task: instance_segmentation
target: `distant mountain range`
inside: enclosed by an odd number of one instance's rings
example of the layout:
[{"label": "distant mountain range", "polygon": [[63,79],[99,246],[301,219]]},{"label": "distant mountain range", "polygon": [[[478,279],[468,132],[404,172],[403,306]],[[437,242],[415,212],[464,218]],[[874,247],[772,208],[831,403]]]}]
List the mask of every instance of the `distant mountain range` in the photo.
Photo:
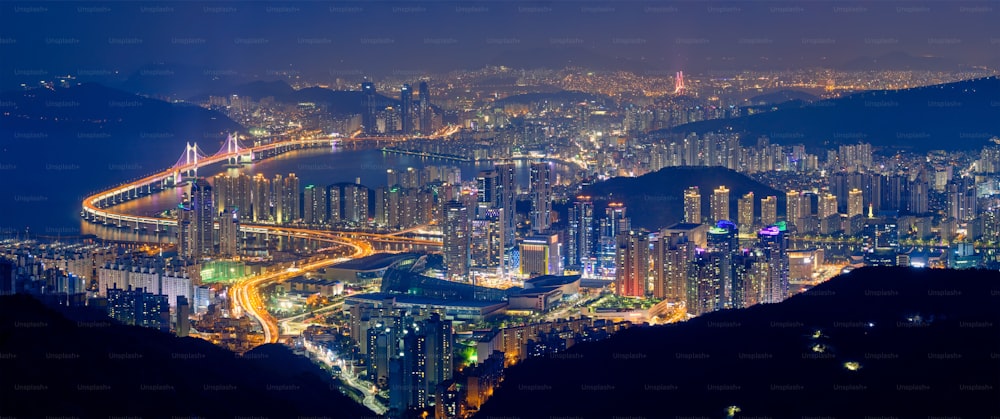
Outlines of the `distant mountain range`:
[{"label": "distant mountain range", "polygon": [[785,103],[790,101],[813,102],[821,99],[813,94],[797,90],[783,89],[751,97],[746,101],[751,105],[775,105]]},{"label": "distant mountain range", "polygon": [[726,186],[729,190],[731,219],[736,217],[738,199],[748,192],[754,192],[755,212],[759,217],[760,211],[760,199],[773,194],[778,198],[778,213],[783,215],[785,207],[785,194],[734,171],[721,167],[687,167],[669,167],[637,177],[618,177],[586,187],[582,193],[590,196],[599,201],[594,207],[602,207],[612,201],[622,202],[626,207],[626,215],[630,217],[632,226],[653,231],[683,220],[683,196],[686,189],[691,186],[698,186],[701,194],[702,208],[702,215],[709,215],[712,191],[720,186]]},{"label": "distant mountain range", "polygon": [[696,122],[652,133],[652,137],[692,133],[719,132],[742,132],[746,141],[755,141],[758,136],[769,136],[773,142],[784,144],[803,144],[812,149],[862,141],[878,146],[908,149],[920,152],[936,149],[964,150],[981,148],[991,136],[1000,135],[1000,78],[991,77],[946,84],[901,90],[864,92],[840,98],[820,101],[770,112],[729,119],[720,119]]},{"label": "distant mountain range", "polygon": [[94,135],[121,136],[131,136],[152,139],[219,138],[222,132],[243,130],[242,126],[220,113],[187,103],[170,103],[129,93],[94,83],[84,83],[66,88],[58,87],[52,89],[36,88],[24,91],[12,91],[0,92],[0,135],[5,137],[43,134],[52,136],[69,134],[70,137],[87,138]]},{"label": "distant mountain range", "polygon": [[509,369],[501,386],[475,417],[480,418],[513,417],[567,417],[590,418],[625,417],[666,418],[682,417],[745,418],[981,417],[997,410],[1000,385],[1000,313],[996,300],[1000,292],[1000,273],[989,271],[918,270],[903,268],[863,268],[831,280],[779,304],[758,305],[747,309],[715,312],[675,325],[630,328],[604,341],[580,344],[551,357],[530,359]]},{"label": "distant mountain range", "polygon": [[121,325],[108,317],[85,309],[65,309],[60,313],[25,295],[0,297],[0,389],[5,415],[32,417],[240,417],[299,417],[303,415],[344,418],[375,417],[374,413],[339,392],[329,374],[281,345],[264,345],[240,356],[200,339],[175,337],[155,330]]}]

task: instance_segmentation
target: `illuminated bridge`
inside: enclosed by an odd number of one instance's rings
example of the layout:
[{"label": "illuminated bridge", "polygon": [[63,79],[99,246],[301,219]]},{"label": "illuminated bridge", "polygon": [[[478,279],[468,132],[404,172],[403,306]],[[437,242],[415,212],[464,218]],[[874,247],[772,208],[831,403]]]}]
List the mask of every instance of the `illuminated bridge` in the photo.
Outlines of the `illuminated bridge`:
[{"label": "illuminated bridge", "polygon": [[[235,165],[258,161],[290,151],[307,148],[330,147],[342,141],[398,141],[406,139],[401,137],[349,138],[337,138],[313,136],[244,147],[240,144],[236,136],[230,135],[220,149],[214,155],[207,155],[197,145],[187,144],[183,153],[174,165],[160,172],[124,183],[107,190],[86,197],[82,204],[82,217],[88,221],[125,228],[144,229],[150,228],[158,232],[166,232],[177,226],[177,219],[128,214],[114,209],[116,205],[172,187],[183,185],[185,181],[195,178],[199,167],[224,162]],[[344,239],[367,241],[383,250],[431,250],[441,246],[441,241],[394,235],[344,231],[321,230],[279,225],[257,224],[242,224],[241,231],[248,233],[270,234],[337,243],[343,243]]]}]

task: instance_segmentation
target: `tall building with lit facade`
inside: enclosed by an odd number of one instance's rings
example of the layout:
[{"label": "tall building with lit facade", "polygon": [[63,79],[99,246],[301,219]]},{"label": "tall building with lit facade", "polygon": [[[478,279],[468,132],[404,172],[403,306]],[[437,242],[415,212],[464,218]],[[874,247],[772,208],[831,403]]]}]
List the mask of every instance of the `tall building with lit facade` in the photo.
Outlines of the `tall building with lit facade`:
[{"label": "tall building with lit facade", "polygon": [[193,238],[191,242],[191,254],[194,259],[214,254],[214,231],[215,209],[213,198],[212,186],[203,178],[199,178],[191,184],[190,191],[192,214],[191,230]]},{"label": "tall building with lit facade", "polygon": [[864,215],[863,192],[859,189],[855,188],[848,191],[847,208],[847,216],[851,217]]},{"label": "tall building with lit facade", "polygon": [[761,199],[761,225],[774,225],[777,221],[777,197],[772,195]]},{"label": "tall building with lit facade", "polygon": [[468,208],[462,203],[458,201],[451,201],[444,204],[443,225],[443,245],[444,261],[448,278],[467,279],[471,263],[470,252],[471,247]]},{"label": "tall building with lit facade", "polygon": [[806,208],[808,208],[807,198],[804,193],[795,190],[791,190],[786,193],[786,221],[797,226],[803,222],[803,219],[807,214]]},{"label": "tall building with lit facade", "polygon": [[240,247],[239,233],[240,229],[240,223],[239,210],[236,208],[225,208],[219,215],[219,255],[226,258],[234,258],[239,255]]},{"label": "tall building with lit facade", "polygon": [[610,202],[605,209],[605,216],[599,221],[599,234],[597,246],[597,266],[596,268],[598,276],[609,278],[614,278],[614,271],[616,266],[617,238],[620,233],[626,233],[631,230],[630,221],[626,214],[626,207],[621,202]]},{"label": "tall building with lit facade", "polygon": [[271,185],[269,180],[263,174],[259,173],[252,178],[252,221],[257,223],[271,221]]},{"label": "tall building with lit facade", "polygon": [[214,202],[217,207],[222,208],[233,208],[238,209],[239,217],[241,221],[249,221],[253,219],[253,215],[251,210],[253,195],[253,183],[250,177],[236,169],[230,169],[225,173],[221,173],[213,177]]},{"label": "tall building with lit facade", "polygon": [[551,227],[553,192],[554,181],[553,177],[552,164],[549,162],[535,162],[530,164],[530,181],[532,206],[530,216],[532,231],[539,233],[546,231]]},{"label": "tall building with lit facade", "polygon": [[710,203],[711,217],[711,222],[715,222],[723,220],[730,220],[730,215],[729,196],[730,190],[724,186],[721,186],[714,190]]},{"label": "tall building with lit facade", "polygon": [[474,207],[475,214],[471,222],[470,238],[471,250],[471,266],[475,268],[499,269],[504,266],[504,219],[506,215],[502,209],[480,202]]},{"label": "tall building with lit facade", "polygon": [[500,209],[503,209],[506,216],[504,222],[505,228],[504,235],[506,248],[513,248],[515,243],[516,211],[516,197],[517,193],[516,172],[516,165],[512,162],[503,162],[494,164],[494,170],[497,174],[497,187],[496,196],[498,200]]},{"label": "tall building with lit facade", "polygon": [[326,188],[313,185],[307,185],[303,192],[303,222],[310,224],[323,224],[327,222],[327,217],[329,213],[328,206],[328,199],[326,195]]},{"label": "tall building with lit facade", "polygon": [[413,106],[413,92],[409,84],[403,84],[401,90],[401,96],[400,119],[402,128],[401,129],[403,134],[408,135],[413,133],[414,127],[413,115],[414,111]]},{"label": "tall building with lit facade", "polygon": [[524,238],[520,244],[519,249],[519,256],[520,274],[525,277],[534,277],[544,275],[562,275],[563,271],[561,251],[561,244],[559,241],[559,235],[554,233],[547,233],[545,234],[536,234]]},{"label": "tall building with lit facade", "polygon": [[702,223],[702,212],[701,195],[698,186],[693,186],[688,188],[684,193],[684,218],[683,222],[687,223],[696,224]]},{"label": "tall building with lit facade", "polygon": [[573,205],[573,215],[570,220],[571,229],[570,234],[574,237],[573,246],[570,257],[572,267],[573,266],[581,267],[588,263],[593,256],[593,250],[595,242],[594,225],[594,205],[589,196],[578,196]]},{"label": "tall building with lit facade", "polygon": [[271,213],[273,221],[277,224],[284,224],[287,218],[286,211],[284,187],[285,183],[284,179],[280,174],[276,174],[274,178],[271,182],[271,189],[270,198],[272,210]]},{"label": "tall building with lit facade", "polygon": [[374,135],[378,133],[377,128],[377,98],[375,85],[371,82],[363,82],[361,86],[362,96],[362,122],[364,133],[368,135]]},{"label": "tall building with lit facade", "polygon": [[342,197],[341,197],[343,209],[341,220],[351,223],[358,224],[362,224],[367,223],[369,216],[369,189],[363,185],[357,184],[347,184],[342,189]]},{"label": "tall building with lit facade", "polygon": [[761,292],[761,303],[779,303],[789,296],[789,276],[788,239],[786,231],[778,225],[773,225],[762,229],[758,233],[758,239],[753,249],[756,260],[757,280],[760,284]]},{"label": "tall building with lit facade", "polygon": [[616,292],[618,296],[637,297],[645,297],[647,280],[650,266],[649,243],[648,234],[642,231],[632,231],[619,233],[617,238],[615,280]]},{"label": "tall building with lit facade", "polygon": [[818,211],[817,215],[820,220],[824,219],[830,216],[838,214],[837,199],[836,195],[830,193],[821,194],[818,204]]},{"label": "tall building with lit facade", "polygon": [[653,297],[666,300],[670,302],[677,303],[685,301],[688,264],[694,253],[694,244],[687,235],[681,232],[669,232],[662,229],[659,236],[653,244],[652,258],[653,266]]},{"label": "tall building with lit facade", "polygon": [[738,229],[736,225],[730,221],[722,220],[709,229],[706,238],[707,242],[707,246],[706,250],[711,253],[711,257],[718,258],[720,266],[720,276],[719,280],[720,294],[720,299],[718,308],[731,308],[731,304],[733,291],[732,287],[733,281],[733,260],[735,253],[739,250]]},{"label": "tall building with lit facade", "polygon": [[754,215],[755,203],[753,192],[747,192],[738,202],[738,229],[747,231],[754,226],[755,213]]},{"label": "tall building with lit facade", "polygon": [[432,113],[430,93],[428,83],[425,81],[421,81],[419,85],[419,96],[420,106],[419,110],[420,120],[420,132],[425,135],[433,133],[432,120]]},{"label": "tall building with lit facade", "polygon": [[685,305],[687,313],[695,316],[723,309],[723,275],[728,266],[724,264],[724,258],[722,252],[716,249],[709,249],[697,248],[688,264],[685,299]]},{"label": "tall building with lit facade", "polygon": [[283,197],[282,202],[284,208],[283,213],[286,218],[283,220],[287,223],[295,222],[301,219],[300,209],[301,205],[300,192],[300,180],[294,173],[290,173],[284,180],[284,184],[282,188]]}]

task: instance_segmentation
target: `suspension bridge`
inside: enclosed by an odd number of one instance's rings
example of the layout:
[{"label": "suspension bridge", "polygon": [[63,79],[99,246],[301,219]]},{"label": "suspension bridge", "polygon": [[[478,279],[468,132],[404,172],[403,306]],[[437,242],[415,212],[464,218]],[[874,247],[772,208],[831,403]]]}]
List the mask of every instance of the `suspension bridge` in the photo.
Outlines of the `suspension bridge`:
[{"label": "suspension bridge", "polygon": [[[362,141],[366,138],[351,138],[347,139],[324,136],[308,136],[249,146],[242,145],[236,135],[228,135],[226,140],[216,153],[209,155],[196,144],[188,143],[178,160],[169,168],[142,178],[123,183],[107,190],[96,193],[85,198],[82,204],[82,217],[90,222],[139,230],[152,228],[156,233],[164,233],[177,226],[177,219],[169,218],[128,214],[114,208],[119,204],[164,190],[168,188],[181,186],[197,177],[198,168],[218,163],[233,165],[248,164],[295,150],[319,147],[331,147],[344,140]],[[387,250],[425,249],[441,247],[440,241],[381,234],[346,231],[316,230],[279,225],[259,224],[242,224],[240,230],[247,233],[270,234],[329,242],[340,243],[344,240],[363,240]],[[399,140],[392,138],[379,137],[371,139],[376,141]]]}]

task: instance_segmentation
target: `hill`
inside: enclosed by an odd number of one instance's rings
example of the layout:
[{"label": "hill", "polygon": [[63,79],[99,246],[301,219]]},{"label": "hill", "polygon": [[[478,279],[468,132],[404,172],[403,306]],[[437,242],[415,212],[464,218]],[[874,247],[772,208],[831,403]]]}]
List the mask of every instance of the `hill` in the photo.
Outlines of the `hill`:
[{"label": "hill", "polygon": [[885,90],[864,92],[840,98],[820,101],[775,111],[736,118],[701,121],[655,132],[653,136],[721,131],[743,133],[745,139],[755,141],[758,136],[769,136],[783,144],[782,138],[794,138],[793,143],[801,143],[812,149],[844,143],[868,142],[876,146],[911,149],[920,152],[942,148],[946,143],[949,150],[968,150],[981,148],[991,136],[1000,135],[1000,107],[997,99],[1000,95],[1000,78],[990,77],[946,84],[899,90]]},{"label": "hill", "polygon": [[[982,417],[1000,407],[997,391],[1000,387],[1000,311],[996,301],[1000,292],[1000,273],[987,271],[912,270],[904,268],[864,268],[836,278],[780,304],[762,305],[741,310],[718,312],[673,325],[628,329],[604,341],[579,345],[550,358],[531,359],[510,369],[504,382],[476,417],[683,417],[829,417]],[[740,409],[734,416],[725,416],[730,405]]]},{"label": "hill", "polygon": [[771,195],[778,196],[778,213],[783,214],[785,206],[785,194],[771,188],[739,173],[722,167],[668,167],[655,172],[636,177],[618,177],[586,187],[582,193],[592,196],[595,200],[624,202],[626,209],[626,215],[630,217],[632,226],[655,230],[683,220],[683,193],[689,186],[698,186],[702,197],[702,215],[709,214],[712,191],[722,184],[730,190],[730,209],[731,219],[736,216],[738,199],[748,192],[755,192],[755,212],[759,217],[760,209],[759,199]]},{"label": "hill", "polygon": [[94,316],[89,310],[65,309],[60,313],[26,295],[0,297],[0,387],[4,415],[30,417],[177,417],[181,416],[216,417],[295,417],[303,415],[320,415],[328,417],[374,417],[373,413],[337,391],[327,373],[280,345],[264,345],[240,356],[197,338],[179,338],[154,330],[121,325],[105,316]]},{"label": "hill", "polygon": [[[84,138],[77,133],[98,133],[109,136],[127,136],[149,138],[206,138],[208,134],[242,130],[242,126],[220,113],[185,103],[171,103],[136,95],[94,83],[85,83],[69,87],[37,88],[24,91],[8,91],[0,93],[0,133],[44,133],[46,137],[69,133],[71,137]],[[156,135],[139,135],[143,133],[156,133]]]}]

